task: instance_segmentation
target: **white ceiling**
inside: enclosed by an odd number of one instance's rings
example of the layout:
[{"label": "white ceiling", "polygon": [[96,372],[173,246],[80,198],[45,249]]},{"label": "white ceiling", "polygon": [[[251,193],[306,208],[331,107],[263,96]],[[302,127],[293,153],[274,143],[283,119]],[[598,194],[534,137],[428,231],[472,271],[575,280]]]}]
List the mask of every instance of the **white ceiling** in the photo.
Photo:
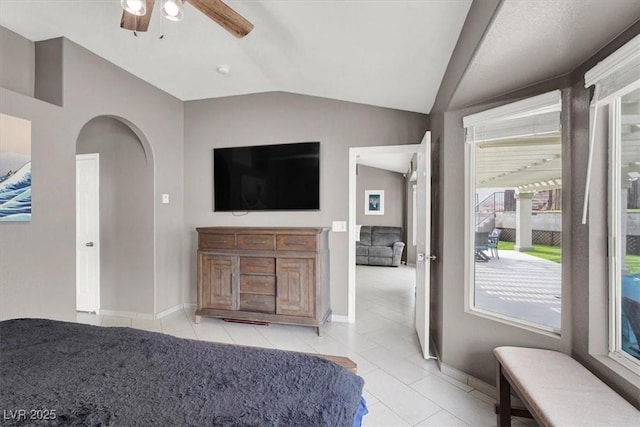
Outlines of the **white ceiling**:
[{"label": "white ceiling", "polygon": [[363,165],[395,172],[404,174],[410,170],[410,163],[414,153],[386,153],[382,154],[374,153],[364,153],[359,155],[358,154],[357,163]]},{"label": "white ceiling", "polygon": [[[129,31],[118,28],[122,11],[119,0],[0,0],[0,25],[34,41],[63,36],[182,100],[190,100],[273,91],[282,91],[310,95],[422,113],[430,111],[472,0],[254,0],[250,1],[226,0],[229,5],[255,25],[255,29],[245,38],[238,40],[187,3],[184,20],[175,24],[160,17],[158,0],[154,9],[148,34],[140,33],[137,38]],[[231,73],[225,76],[217,73],[215,68],[222,64],[230,65]]]},{"label": "white ceiling", "polygon": [[610,42],[625,29],[640,18],[640,0],[505,0],[501,5],[453,96],[449,107],[456,109],[569,73]]},{"label": "white ceiling", "polygon": [[[158,0],[152,18],[149,32],[136,38],[128,31],[119,28],[121,13],[119,0],[0,0],[0,25],[34,41],[63,36],[184,101],[272,91],[297,93],[429,114],[472,2],[467,0],[224,0],[256,26],[245,39],[237,39],[189,5],[185,5],[185,20],[176,24],[160,17]],[[473,55],[454,93],[448,108],[455,109],[474,104],[520,88],[569,73],[640,18],[640,0],[504,0],[500,6]],[[404,173],[408,159],[390,156],[358,160],[363,164]],[[220,64],[230,65],[231,73],[225,76],[215,72]],[[477,3],[479,9],[490,4]]]}]

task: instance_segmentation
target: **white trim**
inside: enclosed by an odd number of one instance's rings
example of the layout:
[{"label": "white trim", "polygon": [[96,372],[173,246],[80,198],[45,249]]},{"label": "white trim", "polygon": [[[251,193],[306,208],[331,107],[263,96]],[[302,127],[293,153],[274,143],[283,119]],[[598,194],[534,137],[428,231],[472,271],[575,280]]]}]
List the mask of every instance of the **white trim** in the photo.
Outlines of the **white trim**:
[{"label": "white trim", "polygon": [[620,351],[621,347],[617,334],[621,329],[621,299],[620,291],[623,261],[621,256],[622,236],[621,217],[622,213],[621,204],[622,181],[621,172],[621,156],[622,146],[620,122],[621,108],[621,101],[619,97],[610,105],[609,118],[609,171],[608,182],[609,186],[608,227],[608,244],[610,243],[608,260],[609,260],[608,292],[609,296],[609,326],[608,330],[609,338],[608,347],[610,354]]},{"label": "white trim", "polygon": [[485,310],[474,307],[466,309],[467,313],[508,325],[553,338],[560,339],[561,337],[561,331],[550,327],[509,316],[498,313]]},{"label": "white trim", "polygon": [[625,368],[633,372],[636,376],[640,376],[640,364],[637,359],[629,355],[625,351],[619,350],[621,351],[610,352],[608,356],[610,358],[615,362]]},{"label": "white trim", "polygon": [[353,230],[355,230],[356,224],[356,212],[357,204],[356,200],[357,192],[357,158],[360,151],[354,148],[349,148],[349,164],[348,187],[349,194],[348,211],[348,268],[348,292],[347,299],[348,305],[347,314],[349,323],[355,322],[356,318],[356,253],[355,249],[356,245],[356,239]]},{"label": "white trim", "polygon": [[464,206],[464,256],[463,260],[464,278],[464,307],[466,312],[470,312],[474,308],[475,300],[475,252],[474,247],[475,233],[476,229],[475,200],[476,184],[475,180],[476,172],[476,146],[469,144],[465,144],[464,171],[465,171]]},{"label": "white trim", "polygon": [[601,88],[599,98],[598,100],[600,104],[607,104],[613,101],[615,98],[620,97],[640,87],[640,79],[637,77],[640,76],[640,58],[633,63],[615,73],[608,78],[598,81],[597,83]]},{"label": "white trim", "polygon": [[[464,259],[464,308],[466,313],[532,332],[559,339],[562,331],[544,325],[476,307],[475,302],[475,256],[474,245],[476,226],[475,206],[476,178],[476,150],[478,146],[471,144],[465,144],[465,153],[464,166],[465,170],[464,211],[464,246],[465,250]],[[549,94],[545,94],[544,99],[550,100]],[[549,92],[559,96],[559,91]],[[565,287],[562,280],[561,287]]]},{"label": "white trim", "polygon": [[442,362],[440,366],[441,373],[450,378],[456,381],[465,385],[468,385],[469,375],[466,373],[460,370],[450,366]]},{"label": "white trim", "polygon": [[357,182],[356,168],[357,164],[357,157],[362,154],[408,153],[417,153],[419,149],[419,144],[414,144],[410,145],[373,146],[365,147],[349,147],[349,170],[348,181],[349,195],[348,240],[348,311],[347,316],[351,324],[356,321],[356,272],[355,233],[351,230],[355,230],[356,222],[357,190],[356,186]]},{"label": "white trim", "polygon": [[[97,211],[95,215],[97,223],[97,228],[95,238],[93,239],[94,245],[94,250],[97,261],[96,270],[95,287],[94,308],[96,313],[98,313],[100,309],[101,299],[101,255],[101,222],[100,199],[100,193],[101,189],[100,184],[100,153],[87,153],[85,154],[76,154],[76,169],[78,160],[90,160],[95,161],[95,177],[97,204]],[[76,243],[76,264],[78,258],[77,241]],[[77,196],[77,181],[76,184],[76,192],[75,196]],[[75,219],[77,224],[77,213]],[[76,285],[76,294],[77,292],[77,283]],[[78,202],[76,199],[76,206]]]},{"label": "white trim", "polygon": [[469,143],[476,143],[488,141],[498,141],[505,140],[512,142],[514,138],[522,138],[546,135],[558,134],[560,129],[560,115],[559,111],[551,111],[553,112],[536,113],[529,116],[513,118],[507,120],[490,122],[485,122],[479,123],[466,131],[465,141]]},{"label": "white trim", "polygon": [[496,387],[477,378],[469,375],[467,384],[471,387],[480,392],[490,397],[495,400],[497,395],[496,392]]},{"label": "white trim", "polygon": [[154,320],[154,315],[146,313],[140,313],[127,311],[111,310],[107,310],[101,309],[97,311],[97,315],[106,316],[123,317],[132,318],[136,318],[150,320]]},{"label": "white trim", "polygon": [[155,319],[160,319],[176,312],[186,308],[191,305],[190,304],[178,304],[165,310],[156,314]]},{"label": "white trim", "polygon": [[79,160],[86,160],[99,159],[99,153],[88,153],[86,154],[76,154],[76,159]]},{"label": "white trim", "polygon": [[[412,246],[415,247],[417,246],[417,197],[416,184],[412,184],[412,241]],[[415,263],[412,264],[415,265]]]},{"label": "white trim", "polygon": [[331,320],[332,322],[345,323],[352,323],[354,322],[350,320],[349,316],[339,315],[332,314],[331,316]]},{"label": "white trim", "polygon": [[593,107],[593,114],[590,114],[591,123],[590,124],[590,133],[589,148],[587,169],[587,173],[585,181],[585,189],[583,206],[582,223],[584,225],[586,224],[587,218],[590,185],[592,169],[594,145],[598,110],[598,100],[600,89],[600,85],[596,83],[594,94]]},{"label": "white trim", "polygon": [[[487,396],[495,402],[496,396],[496,389],[494,386],[464,372],[456,368],[450,366],[444,363],[440,363],[440,367],[441,374],[452,379],[456,382],[448,381],[455,386],[457,382],[472,388]],[[446,381],[447,381],[447,378],[439,377]]]},{"label": "white trim", "polygon": [[609,262],[608,291],[609,295],[608,310],[609,314],[608,341],[609,358],[638,375],[640,374],[640,361],[636,358],[629,355],[622,349],[622,272],[624,264],[622,247],[626,244],[626,238],[623,234],[622,217],[626,214],[626,210],[623,206],[622,188],[623,184],[621,171],[622,167],[622,155],[623,147],[621,123],[622,113],[622,97],[616,97],[610,105],[609,118],[609,150],[610,154],[608,182],[609,187],[608,228]]},{"label": "white trim", "polygon": [[634,60],[640,57],[640,34],[630,41],[585,73],[585,87],[588,87],[606,78],[618,70],[622,68]]},{"label": "white trim", "polygon": [[557,112],[561,111],[561,94],[559,90],[549,92],[519,101],[511,103],[498,107],[490,109],[463,117],[463,128],[469,128],[484,123],[511,119],[552,112]]}]

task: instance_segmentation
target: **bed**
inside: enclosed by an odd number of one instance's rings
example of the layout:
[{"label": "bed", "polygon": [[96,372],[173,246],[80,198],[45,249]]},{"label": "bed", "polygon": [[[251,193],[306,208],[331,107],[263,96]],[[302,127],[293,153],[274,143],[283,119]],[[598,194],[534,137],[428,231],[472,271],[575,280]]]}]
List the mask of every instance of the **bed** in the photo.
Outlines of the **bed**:
[{"label": "bed", "polygon": [[2,425],[97,425],[130,426],[145,425],[180,426],[352,426],[361,415],[362,378],[326,359],[302,353],[197,341],[129,328],[103,327],[41,319],[14,319],[0,322],[0,416]]}]

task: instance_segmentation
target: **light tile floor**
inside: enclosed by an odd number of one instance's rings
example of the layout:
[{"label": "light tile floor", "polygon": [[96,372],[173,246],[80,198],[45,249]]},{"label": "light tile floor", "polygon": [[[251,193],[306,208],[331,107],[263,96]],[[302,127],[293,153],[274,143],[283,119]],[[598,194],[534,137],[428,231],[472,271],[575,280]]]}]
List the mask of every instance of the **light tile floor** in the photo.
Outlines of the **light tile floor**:
[{"label": "light tile floor", "polygon": [[[364,395],[370,412],[363,418],[363,427],[421,426],[496,426],[496,418],[493,412],[494,399],[440,372],[435,361],[422,358],[413,325],[415,269],[404,266],[398,268],[357,266],[357,301],[356,322],[352,324],[333,322],[322,327],[322,336],[318,337],[312,328],[282,325],[258,326],[226,323],[217,319],[204,318],[200,324],[194,324],[194,309],[177,312],[158,320],[102,316],[78,313],[78,322],[107,326],[125,326],[169,334],[184,338],[344,356],[348,357],[358,364],[358,374],[365,379]],[[515,418],[513,425],[521,427],[526,424]]]}]

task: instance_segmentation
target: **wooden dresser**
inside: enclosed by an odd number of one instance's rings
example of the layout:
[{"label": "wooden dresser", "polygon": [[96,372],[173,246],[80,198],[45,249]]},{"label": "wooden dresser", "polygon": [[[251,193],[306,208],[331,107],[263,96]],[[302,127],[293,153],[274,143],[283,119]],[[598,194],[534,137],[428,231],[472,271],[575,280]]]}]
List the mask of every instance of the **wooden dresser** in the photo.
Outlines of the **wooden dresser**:
[{"label": "wooden dresser", "polygon": [[319,335],[319,328],[330,316],[328,228],[276,228],[240,227],[207,227],[196,229],[198,233],[197,277],[197,300],[196,323],[201,322],[201,316],[224,318],[230,320],[268,322],[312,326]]}]

